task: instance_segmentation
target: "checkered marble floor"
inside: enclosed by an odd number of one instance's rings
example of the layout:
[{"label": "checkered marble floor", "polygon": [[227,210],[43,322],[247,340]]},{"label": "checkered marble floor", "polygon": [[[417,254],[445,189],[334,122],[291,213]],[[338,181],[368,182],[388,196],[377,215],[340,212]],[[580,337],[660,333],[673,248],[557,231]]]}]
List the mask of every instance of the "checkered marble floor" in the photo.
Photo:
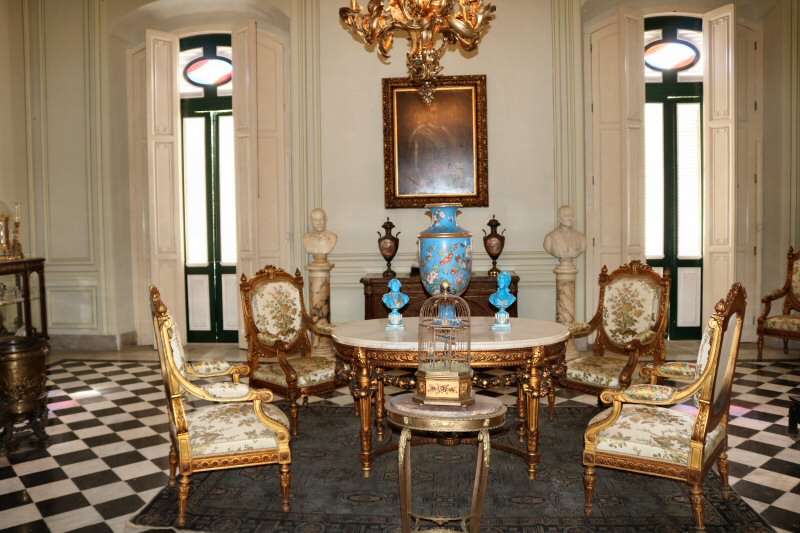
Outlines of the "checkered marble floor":
[{"label": "checkered marble floor", "polygon": [[[128,518],[167,484],[168,425],[164,409],[165,403],[158,363],[125,361],[68,361],[52,364],[48,372],[49,416],[47,430],[50,437],[47,448],[33,447],[23,443],[9,454],[0,453],[0,527],[5,531],[126,531]],[[737,366],[729,441],[731,483],[734,489],[778,531],[800,531],[800,439],[787,433],[789,395],[800,395],[800,362],[756,362],[744,361]],[[558,391],[557,405],[595,405],[597,398],[569,391]],[[353,405],[348,387],[343,388],[309,401],[340,405]],[[509,404],[516,402],[515,387],[485,392]],[[387,388],[387,394],[397,394],[398,389]]]}]

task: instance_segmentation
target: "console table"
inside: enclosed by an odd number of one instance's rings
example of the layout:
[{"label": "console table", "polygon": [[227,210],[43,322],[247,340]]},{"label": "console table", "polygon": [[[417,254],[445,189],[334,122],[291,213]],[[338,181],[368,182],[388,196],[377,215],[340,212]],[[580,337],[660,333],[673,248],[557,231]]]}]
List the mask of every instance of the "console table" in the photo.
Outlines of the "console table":
[{"label": "console table", "polygon": [[[488,301],[489,296],[497,290],[497,278],[486,275],[479,275],[473,272],[467,290],[460,296],[468,303],[472,316],[493,316],[498,311]],[[389,291],[387,285],[391,278],[385,278],[378,274],[369,274],[359,280],[364,287],[364,319],[386,318],[389,311],[380,298]],[[419,276],[396,277],[402,284],[401,291],[409,296],[409,303],[399,311],[406,317],[417,316],[421,307],[425,300],[429,297],[422,284]],[[512,294],[518,298],[518,283],[520,279],[518,275],[512,272],[512,281],[509,289]],[[506,310],[512,318],[517,316],[517,301]]]}]

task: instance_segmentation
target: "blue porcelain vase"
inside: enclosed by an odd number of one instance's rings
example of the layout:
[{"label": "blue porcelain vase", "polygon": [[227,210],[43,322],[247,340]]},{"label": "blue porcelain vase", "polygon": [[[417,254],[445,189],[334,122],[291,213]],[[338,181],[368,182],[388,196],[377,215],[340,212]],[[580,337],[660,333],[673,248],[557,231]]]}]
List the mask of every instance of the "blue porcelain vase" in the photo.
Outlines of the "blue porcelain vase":
[{"label": "blue porcelain vase", "polygon": [[472,234],[460,227],[456,220],[457,213],[461,205],[456,203],[426,204],[432,218],[431,226],[418,235],[418,257],[421,281],[429,295],[439,294],[442,281],[449,281],[451,293],[459,296],[466,290],[469,283],[472,269]]}]

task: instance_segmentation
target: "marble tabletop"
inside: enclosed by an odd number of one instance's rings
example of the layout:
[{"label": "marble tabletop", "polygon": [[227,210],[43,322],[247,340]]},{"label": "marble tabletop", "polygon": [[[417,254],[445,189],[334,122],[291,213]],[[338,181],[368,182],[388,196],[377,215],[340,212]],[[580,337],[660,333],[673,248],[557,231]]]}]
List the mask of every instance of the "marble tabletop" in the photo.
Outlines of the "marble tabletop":
[{"label": "marble tabletop", "polygon": [[[569,331],[567,327],[557,322],[526,318],[511,317],[511,331],[494,332],[491,328],[495,318],[473,316],[471,320],[471,351],[485,351],[545,346],[564,341],[569,337]],[[333,340],[343,345],[382,350],[414,351],[418,346],[418,317],[404,317],[405,330],[401,331],[386,331],[387,320],[382,318],[339,324],[335,327],[332,333]]]}]

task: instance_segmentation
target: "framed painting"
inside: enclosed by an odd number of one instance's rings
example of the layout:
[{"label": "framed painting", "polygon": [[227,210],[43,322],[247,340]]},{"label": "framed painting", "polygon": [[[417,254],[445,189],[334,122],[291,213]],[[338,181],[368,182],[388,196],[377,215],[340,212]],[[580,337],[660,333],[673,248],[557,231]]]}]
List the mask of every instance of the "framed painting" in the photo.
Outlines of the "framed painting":
[{"label": "framed painting", "polygon": [[486,103],[486,77],[482,75],[469,76],[446,76],[437,79],[434,101],[429,105],[425,105],[418,92],[418,87],[408,78],[383,78],[384,156],[385,208],[402,208],[423,207],[429,203],[457,202],[466,207],[485,207],[489,205]]}]

